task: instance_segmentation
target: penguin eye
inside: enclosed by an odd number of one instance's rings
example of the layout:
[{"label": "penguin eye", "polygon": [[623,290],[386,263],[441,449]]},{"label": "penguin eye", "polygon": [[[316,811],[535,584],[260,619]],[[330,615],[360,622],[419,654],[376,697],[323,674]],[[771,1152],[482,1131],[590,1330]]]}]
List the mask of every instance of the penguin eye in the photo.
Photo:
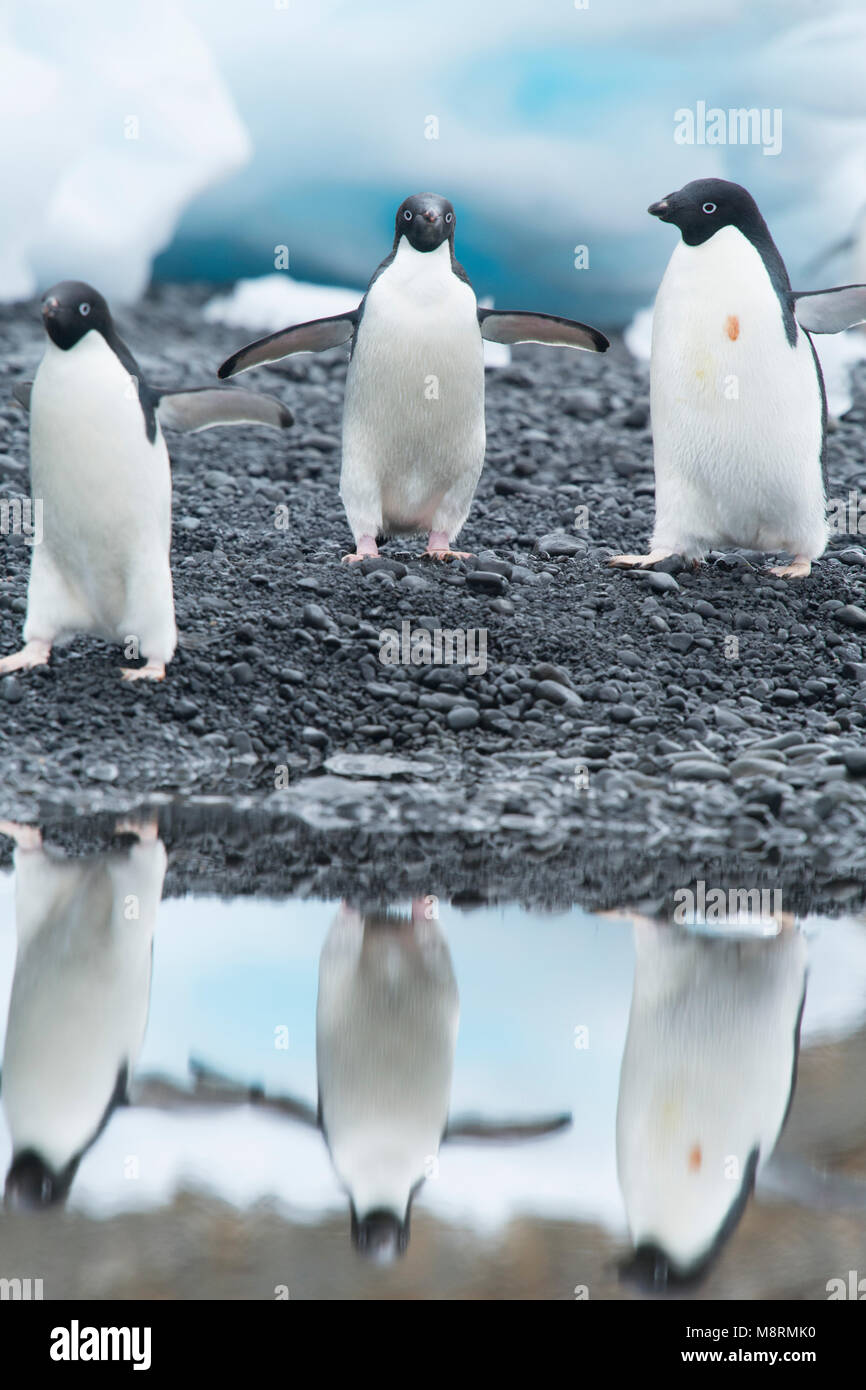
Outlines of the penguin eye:
[{"label": "penguin eye", "polygon": [[408,209],[404,211],[404,219],[407,221],[411,221],[413,217],[412,211],[411,213]]},{"label": "penguin eye", "polygon": [[83,316],[87,316],[90,312],[91,307],[89,303],[85,302],[79,305],[79,313]]},{"label": "penguin eye", "polygon": [[453,219],[453,213],[449,212],[445,214],[445,222],[450,224]]},{"label": "penguin eye", "polygon": [[702,205],[702,210],[705,214],[710,215],[714,213],[717,209],[717,205],[711,202],[707,202]]}]

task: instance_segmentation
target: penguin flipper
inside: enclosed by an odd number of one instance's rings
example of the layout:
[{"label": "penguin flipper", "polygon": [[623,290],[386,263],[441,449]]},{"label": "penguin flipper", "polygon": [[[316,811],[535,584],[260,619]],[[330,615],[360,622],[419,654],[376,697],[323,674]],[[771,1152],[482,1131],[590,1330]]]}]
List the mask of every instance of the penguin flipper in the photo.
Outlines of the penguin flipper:
[{"label": "penguin flipper", "polygon": [[24,381],[15,384],[13,388],[13,395],[15,399],[25,410],[29,411],[30,407],[31,394],[33,385],[33,381]]},{"label": "penguin flipper", "polygon": [[572,1116],[569,1111],[560,1114],[543,1117],[537,1120],[504,1120],[488,1121],[475,1116],[467,1116],[447,1124],[442,1141],[481,1141],[510,1142],[535,1139],[567,1129],[572,1125]]},{"label": "penguin flipper", "polygon": [[267,1096],[260,1085],[237,1082],[196,1059],[192,1058],[189,1063],[194,1079],[194,1088],[190,1098],[192,1103],[235,1104],[251,1104],[290,1119],[296,1120],[318,1130],[320,1126],[318,1108],[292,1096]]},{"label": "penguin flipper", "polygon": [[565,346],[595,352],[605,352],[610,344],[605,335],[590,326],[562,317],[539,313],[478,308],[478,317],[482,338],[498,343],[509,344],[532,342],[553,346]]},{"label": "penguin flipper", "polygon": [[353,310],[339,315],[310,321],[281,330],[249,344],[232,355],[221,364],[217,374],[220,379],[225,379],[256,366],[277,361],[292,354],[302,352],[319,352],[345,344],[354,335],[359,319],[359,310]]},{"label": "penguin flipper", "polygon": [[252,392],[242,388],[207,388],[160,393],[157,412],[161,426],[184,432],[196,432],[216,426],[239,424],[261,424],[280,429],[290,428],[294,420],[292,412],[273,397]]},{"label": "penguin flipper", "polygon": [[838,333],[857,324],[866,322],[866,285],[855,284],[814,292],[793,293],[795,315],[799,324],[809,332],[820,334]]}]

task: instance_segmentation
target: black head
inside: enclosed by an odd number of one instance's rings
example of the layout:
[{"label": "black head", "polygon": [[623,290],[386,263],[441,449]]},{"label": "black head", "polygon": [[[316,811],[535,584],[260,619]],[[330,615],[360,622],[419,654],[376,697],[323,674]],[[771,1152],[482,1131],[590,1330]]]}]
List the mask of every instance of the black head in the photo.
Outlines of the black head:
[{"label": "black head", "polygon": [[683,239],[689,246],[700,246],[725,226],[733,226],[754,242],[767,228],[754,200],[745,188],[735,183],[719,179],[701,179],[689,183],[681,189],[650,205],[647,212],[663,221],[676,225],[681,231]]},{"label": "black head", "polygon": [[59,1174],[53,1171],[34,1150],[28,1149],[15,1156],[7,1174],[5,1189],[5,1203],[9,1209],[38,1210],[61,1204],[67,1197],[78,1163],[73,1162]]},{"label": "black head", "polygon": [[449,241],[453,248],[453,238],[456,219],[452,204],[445,198],[430,192],[409,197],[401,205],[397,212],[394,245],[396,249],[402,235],[419,252],[435,251],[444,241]]},{"label": "black head", "polygon": [[84,282],[66,281],[53,286],[44,296],[42,302],[42,316],[45,329],[54,344],[65,351],[73,347],[89,332],[94,330],[108,337],[112,332],[112,319],[106,300],[91,286]]},{"label": "black head", "polygon": [[360,1221],[352,1206],[351,1219],[351,1231],[352,1243],[359,1254],[377,1264],[390,1264],[405,1253],[409,1238],[409,1217],[402,1221],[392,1212],[383,1209],[371,1211]]}]

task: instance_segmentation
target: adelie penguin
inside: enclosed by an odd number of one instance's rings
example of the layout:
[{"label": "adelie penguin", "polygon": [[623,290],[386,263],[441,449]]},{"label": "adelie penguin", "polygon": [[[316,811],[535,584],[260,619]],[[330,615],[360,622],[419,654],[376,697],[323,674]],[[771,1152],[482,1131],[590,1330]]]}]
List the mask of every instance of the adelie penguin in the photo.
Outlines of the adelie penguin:
[{"label": "adelie penguin", "polygon": [[34,381],[16,387],[15,396],[30,412],[31,494],[42,503],[42,539],[33,546],[23,649],[0,660],[0,674],[46,664],[55,641],[80,633],[93,633],[132,649],[145,659],[142,666],[123,670],[125,680],[162,680],[177,643],[170,561],[171,519],[170,463],[162,428],[196,431],[223,424],[256,423],[284,429],[294,422],[291,413],[273,398],[231,389],[160,390],[148,384],[128,347],[117,334],[106,300],[89,284],[68,280],[53,287],[42,300],[42,317],[48,341]]},{"label": "adelie penguin", "polygon": [[822,374],[810,333],[836,333],[866,320],[866,284],[805,293],[792,292],[784,262],[751,195],[739,185],[718,179],[701,179],[649,206],[648,213],[679,228],[682,237],[670,260],[655,302],[651,359],[651,409],[654,451],[656,517],[648,554],[613,556],[611,565],[648,567],[674,553],[698,563],[710,549],[735,545],[758,551],[791,553],[794,562],[772,569],[779,576],[804,577],[824,550],[827,540],[825,442],[827,412]]},{"label": "adelie penguin", "polygon": [[479,309],[469,279],[454,255],[455,212],[449,200],[428,192],[407,198],[397,211],[393,249],[374,274],[361,304],[353,311],[287,328],[242,348],[218,368],[221,379],[294,353],[351,345],[344,409],[341,493],[356,549],[343,558],[352,562],[376,555],[378,538],[427,532],[427,555],[442,558],[460,554],[451,548],[467,517],[483,465],[485,444],[483,339],[506,344],[533,342],[603,353],[610,344],[596,329],[570,320],[540,313]]},{"label": "adelie penguin", "polygon": [[768,939],[715,939],[641,918],[635,918],[636,965],[632,1003],[621,1071],[617,1117],[617,1166],[634,1252],[620,1272],[622,1277],[656,1293],[690,1287],[707,1275],[740,1221],[757,1179],[770,1161],[787,1115],[795,1083],[801,1019],[806,987],[806,939],[793,926]]},{"label": "adelie penguin", "polygon": [[116,1108],[127,1103],[128,1088],[145,1032],[150,997],[152,942],[166,866],[166,853],[155,820],[118,823],[115,833],[135,836],[132,847],[82,858],[66,858],[44,849],[38,828],[0,821],[0,832],[15,839],[17,953],[5,1037],[2,1076],[2,1101],[12,1141],[12,1158],[5,1182],[5,1203],[12,1208],[42,1209],[65,1202],[82,1159],[107,1128]]}]

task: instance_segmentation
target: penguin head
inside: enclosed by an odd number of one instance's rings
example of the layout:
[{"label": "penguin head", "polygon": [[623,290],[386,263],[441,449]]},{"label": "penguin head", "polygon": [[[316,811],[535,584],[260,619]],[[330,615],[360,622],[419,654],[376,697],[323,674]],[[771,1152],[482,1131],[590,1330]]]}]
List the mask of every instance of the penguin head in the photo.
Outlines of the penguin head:
[{"label": "penguin head", "polygon": [[55,1206],[63,1202],[68,1194],[77,1164],[72,1162],[61,1174],[54,1172],[34,1150],[28,1149],[15,1156],[7,1174],[5,1189],[5,1204],[9,1209],[37,1210]]},{"label": "penguin head", "polygon": [[44,294],[41,308],[44,328],[56,346],[65,351],[75,346],[88,332],[95,330],[105,335],[111,332],[111,315],[105,299],[91,286],[84,282],[64,281],[54,286]]},{"label": "penguin head", "polygon": [[380,1265],[390,1264],[405,1253],[409,1238],[409,1217],[402,1220],[393,1212],[383,1209],[376,1209],[367,1213],[363,1219],[359,1219],[353,1205],[351,1215],[351,1233],[352,1243],[357,1252],[365,1258]]},{"label": "penguin head", "polygon": [[430,192],[411,196],[402,203],[397,213],[395,229],[395,249],[403,235],[413,248],[420,252],[435,251],[445,240],[452,243],[456,219],[452,204],[445,198]]},{"label": "penguin head", "polygon": [[733,226],[748,237],[765,225],[755,202],[746,189],[735,183],[719,179],[701,179],[689,183],[681,189],[650,205],[647,211],[662,221],[674,224],[681,230],[683,241],[692,247],[701,245],[724,227]]}]

